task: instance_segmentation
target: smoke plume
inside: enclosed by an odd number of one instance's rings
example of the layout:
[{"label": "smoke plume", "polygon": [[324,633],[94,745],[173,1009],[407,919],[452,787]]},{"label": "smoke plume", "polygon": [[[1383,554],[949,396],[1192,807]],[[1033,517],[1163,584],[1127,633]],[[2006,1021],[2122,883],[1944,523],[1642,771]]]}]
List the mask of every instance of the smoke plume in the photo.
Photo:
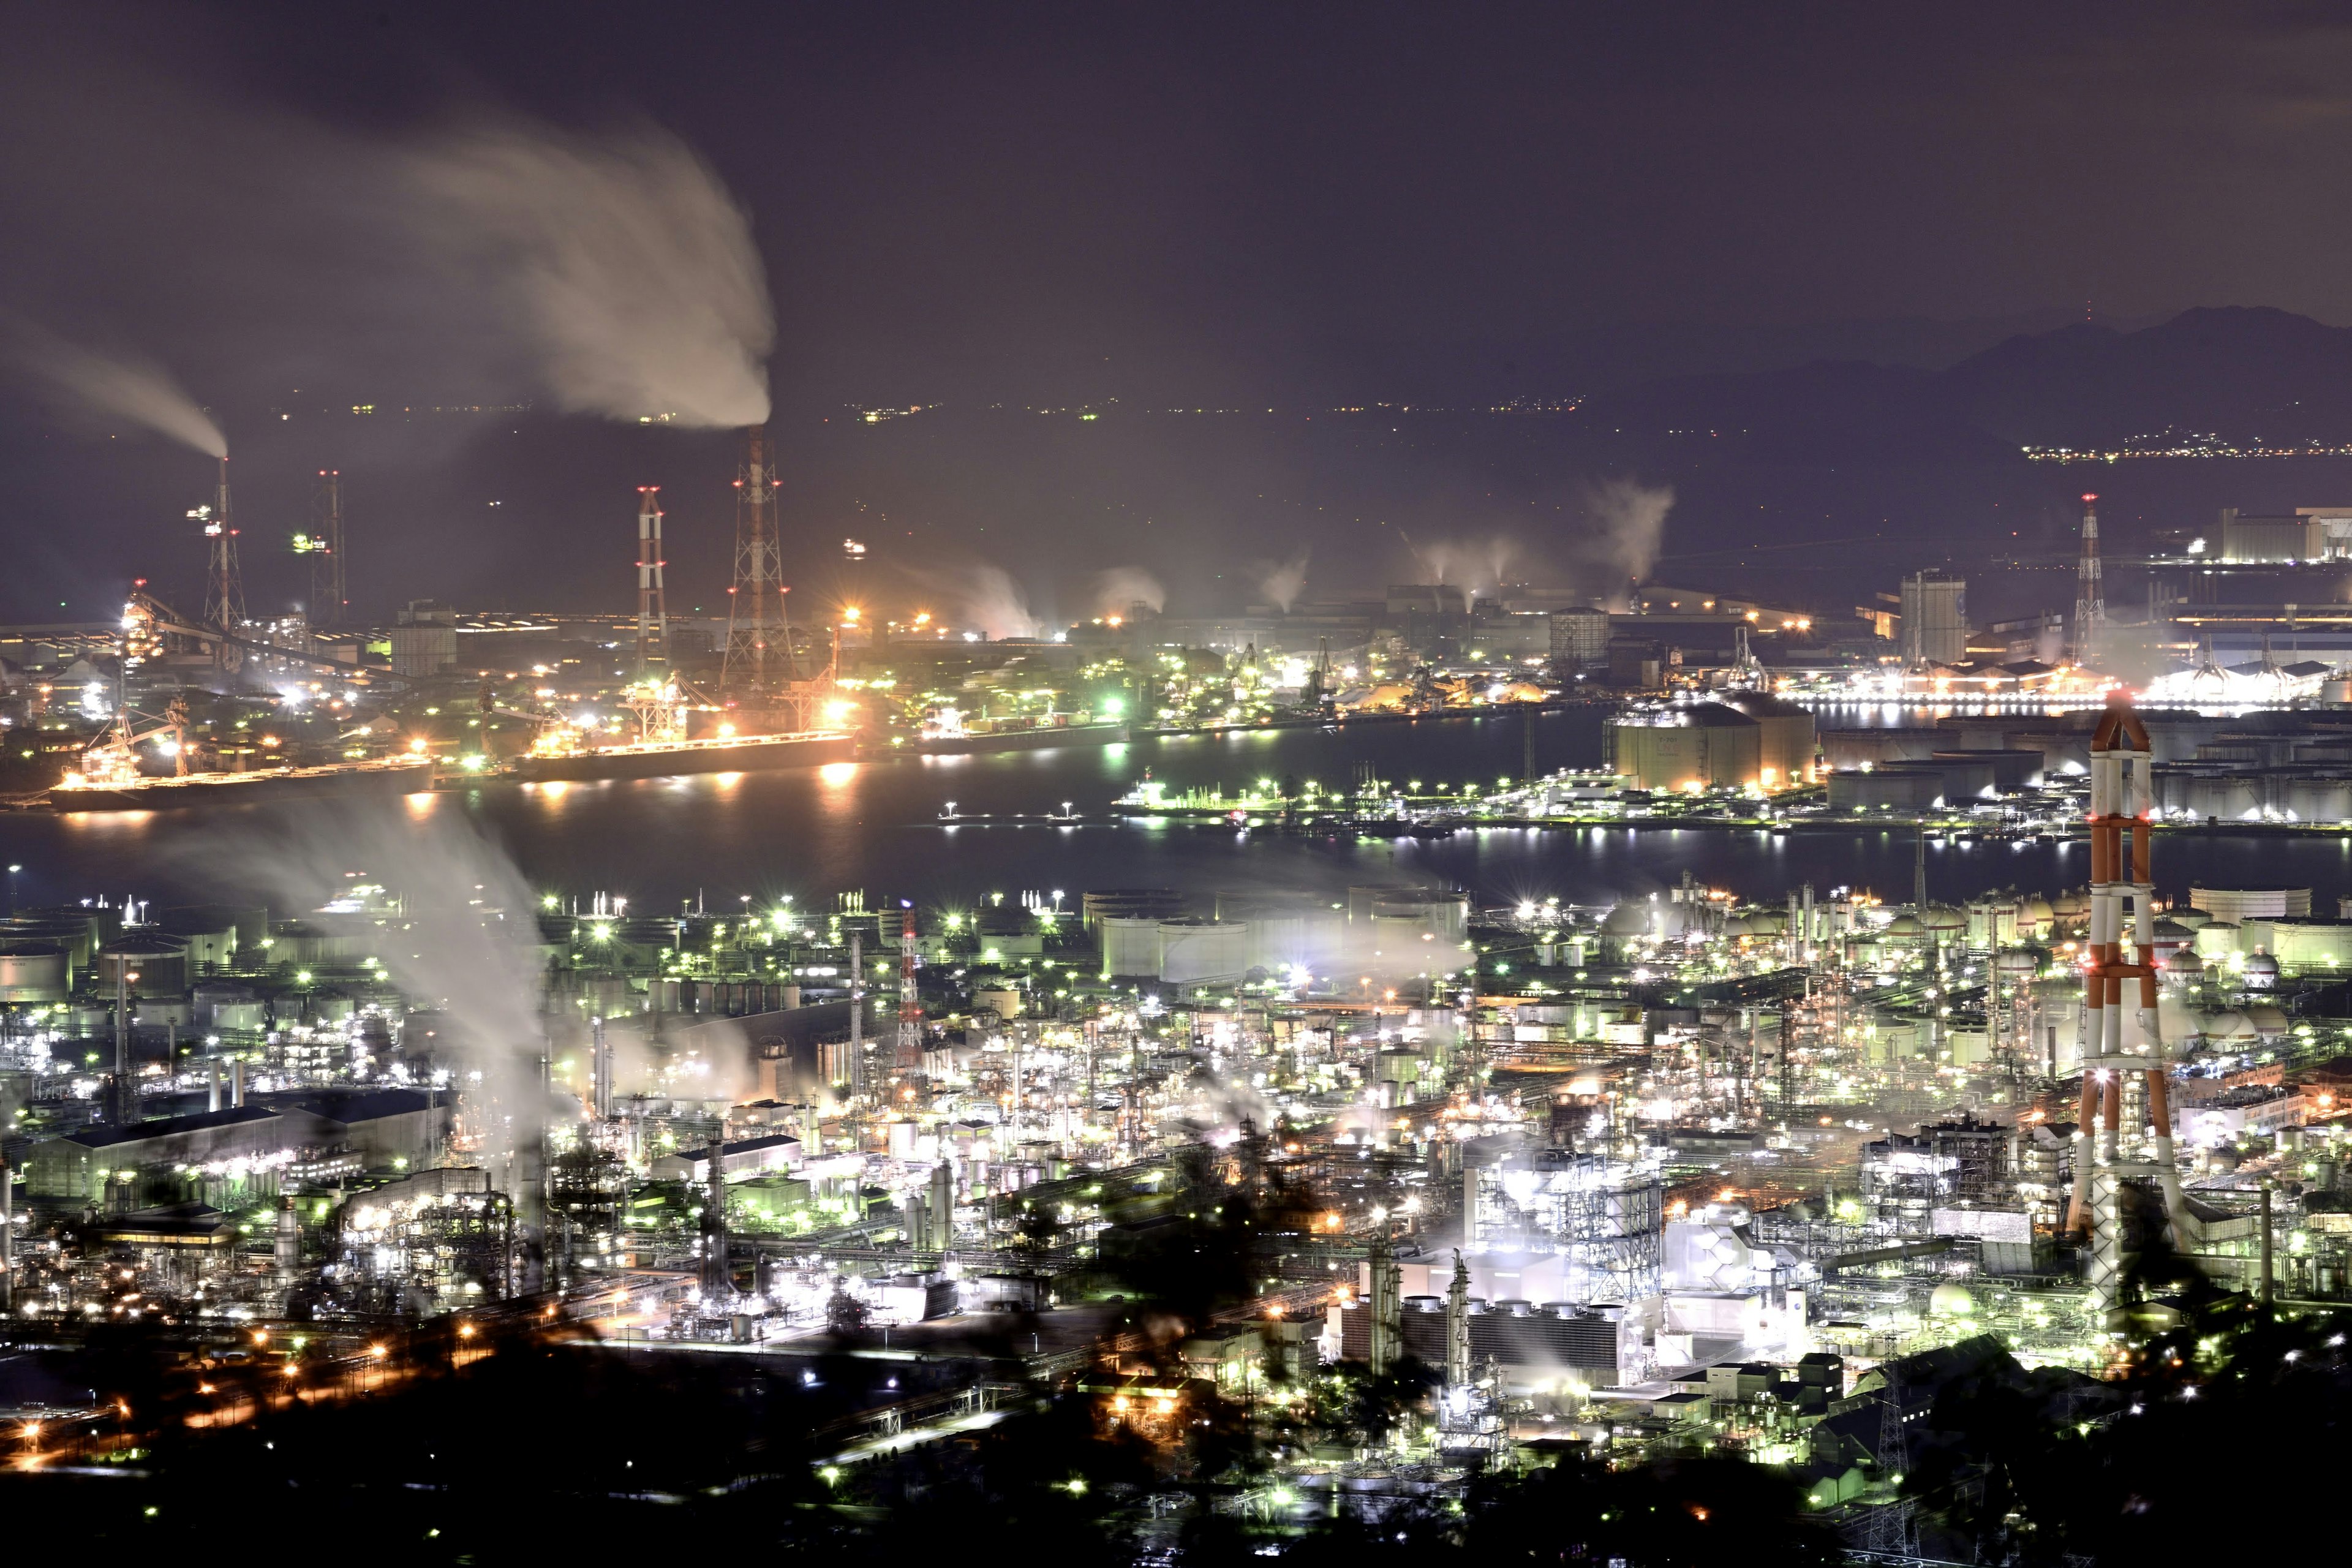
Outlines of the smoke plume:
[{"label": "smoke plume", "polygon": [[353,808],[289,815],[265,837],[229,836],[201,851],[215,886],[241,887],[258,875],[272,905],[312,911],[363,883],[378,883],[400,901],[402,914],[385,919],[369,942],[393,986],[415,1007],[443,1009],[451,1016],[458,1057],[454,1062],[466,1124],[488,1153],[510,1152],[534,1134],[545,1107],[539,1097],[537,1060],[544,1043],[534,899],[513,861],[458,812]]},{"label": "smoke plume", "polygon": [[1148,605],[1155,615],[1164,610],[1167,592],[1154,574],[1139,567],[1124,566],[1111,568],[1097,574],[1095,583],[1095,602],[1099,615],[1125,616],[1139,603]]},{"label": "smoke plume", "polygon": [[125,418],[215,458],[226,458],[228,447],[220,428],[162,366],[132,357],[101,355],[21,321],[8,325],[9,351],[14,359],[91,413]]},{"label": "smoke plume", "polygon": [[992,640],[1012,637],[1034,637],[1040,634],[1042,624],[1031,609],[1025,593],[1008,573],[997,566],[982,564],[964,572],[950,590],[961,603],[963,617],[971,626]]},{"label": "smoke plume", "polygon": [[444,268],[499,294],[527,333],[546,388],[562,409],[625,419],[666,416],[690,426],[732,427],[761,424],[771,412],[765,362],[774,343],[774,316],[748,218],[711,169],[682,140],[653,127],[600,139],[510,121],[440,139],[409,157],[404,173],[417,205],[417,237]]},{"label": "smoke plume", "polygon": [[1265,568],[1259,584],[1260,591],[1266,601],[1287,614],[1304,588],[1310,553],[1303,549],[1287,560]]},{"label": "smoke plume", "polygon": [[1620,478],[1597,482],[1586,489],[1584,508],[1595,531],[1587,541],[1586,552],[1594,563],[1610,570],[1612,589],[1622,587],[1629,579],[1646,579],[1659,553],[1664,523],[1675,499],[1671,486],[1648,487],[1633,479]]},{"label": "smoke plume", "polygon": [[1507,536],[1497,535],[1487,542],[1484,553],[1484,562],[1487,575],[1484,586],[1489,593],[1497,594],[1509,580],[1512,564],[1519,553],[1517,542]]}]

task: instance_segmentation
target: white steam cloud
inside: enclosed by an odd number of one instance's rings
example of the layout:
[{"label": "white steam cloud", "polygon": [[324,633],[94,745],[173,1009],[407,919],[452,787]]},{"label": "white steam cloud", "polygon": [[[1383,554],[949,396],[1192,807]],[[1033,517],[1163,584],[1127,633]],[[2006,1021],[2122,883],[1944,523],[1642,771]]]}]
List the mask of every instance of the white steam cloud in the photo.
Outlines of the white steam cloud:
[{"label": "white steam cloud", "polygon": [[994,565],[981,564],[964,572],[950,591],[956,595],[969,625],[992,640],[1012,637],[1036,637],[1043,625],[1032,610],[1024,592],[1007,572]]},{"label": "white steam cloud", "polygon": [[1259,590],[1266,601],[1287,615],[1305,586],[1310,553],[1303,548],[1286,561],[1265,567],[1259,582]]},{"label": "white steam cloud", "polygon": [[227,441],[217,425],[162,366],[133,357],[103,355],[66,341],[29,323],[15,322],[8,329],[10,356],[89,413],[125,418],[216,459],[227,456]]},{"label": "white steam cloud", "polygon": [[1465,613],[1474,610],[1477,598],[1490,595],[1507,582],[1509,565],[1520,552],[1517,543],[1507,536],[1498,535],[1486,540],[1465,539],[1443,540],[1412,545],[1424,582],[1433,585],[1453,584],[1460,589]]},{"label": "white steam cloud", "polygon": [[1675,499],[1674,489],[1667,486],[1646,486],[1634,479],[1619,477],[1589,486],[1584,498],[1586,513],[1595,531],[1586,542],[1587,556],[1611,572],[1610,590],[1613,595],[1632,580],[1646,579],[1658,555],[1665,521]]},{"label": "white steam cloud", "polygon": [[600,139],[510,121],[448,137],[411,155],[404,171],[418,205],[417,235],[439,265],[495,291],[524,330],[547,390],[564,410],[625,419],[665,415],[691,426],[735,427],[762,424],[772,407],[765,363],[774,342],[774,315],[748,217],[707,163],[678,138],[652,127]]},{"label": "white steam cloud", "polygon": [[1107,569],[1096,575],[1094,597],[1099,615],[1126,616],[1136,604],[1145,604],[1155,615],[1164,610],[1167,592],[1155,575],[1140,567],[1124,566]]},{"label": "white steam cloud", "polygon": [[444,1009],[454,1026],[462,1122],[485,1156],[511,1155],[536,1134],[546,1107],[539,1092],[538,1058],[545,1044],[534,899],[513,861],[459,814],[436,811],[418,819],[399,809],[352,809],[289,816],[266,839],[229,839],[205,852],[215,881],[236,887],[257,873],[267,878],[271,905],[311,911],[361,882],[380,882],[404,909],[371,942],[392,984],[415,1007]]}]

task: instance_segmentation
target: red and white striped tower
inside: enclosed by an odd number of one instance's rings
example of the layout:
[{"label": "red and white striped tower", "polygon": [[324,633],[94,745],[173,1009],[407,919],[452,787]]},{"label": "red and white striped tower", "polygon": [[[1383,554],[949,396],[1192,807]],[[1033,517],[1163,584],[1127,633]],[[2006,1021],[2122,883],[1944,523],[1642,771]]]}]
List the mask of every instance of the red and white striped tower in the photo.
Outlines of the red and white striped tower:
[{"label": "red and white striped tower", "polygon": [[[2127,1184],[2154,1181],[2179,1242],[2192,1226],[2181,1195],[2169,1116],[2166,1055],[2159,1021],[2154,949],[2155,913],[2150,869],[2152,755],[2147,730],[2120,694],[2102,717],[2090,747],[2090,910],[2084,968],[2082,1100],[2074,1147],[2074,1188],[2066,1219],[2070,1231],[2089,1234],[2093,1249],[2090,1279],[2095,1302],[2105,1310],[2116,1308],[2126,1265],[2122,1190]],[[2126,982],[2136,983],[2130,1007],[2125,1000]]]},{"label": "red and white striped tower", "polygon": [[911,900],[902,900],[902,921],[898,1016],[896,1066],[902,1071],[919,1070],[922,1064],[922,1036],[923,1017],[917,981],[919,952],[917,920]]}]

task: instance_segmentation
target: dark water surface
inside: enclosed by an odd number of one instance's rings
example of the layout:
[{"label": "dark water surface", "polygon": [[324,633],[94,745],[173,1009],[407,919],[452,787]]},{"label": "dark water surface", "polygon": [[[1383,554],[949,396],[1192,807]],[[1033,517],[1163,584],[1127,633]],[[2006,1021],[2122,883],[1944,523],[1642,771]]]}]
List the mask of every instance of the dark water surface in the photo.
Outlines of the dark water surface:
[{"label": "dark water surface", "polygon": [[[1144,741],[1111,747],[844,764],[772,773],[487,788],[376,802],[307,803],[140,814],[0,815],[0,854],[24,868],[11,879],[16,900],[31,905],[129,892],[163,903],[237,897],[288,900],[288,858],[305,860],[313,884],[352,870],[396,887],[407,877],[462,875],[441,847],[473,832],[503,847],[532,887],[580,895],[608,889],[651,911],[700,896],[716,910],[743,896],[820,898],[860,887],[874,896],[965,902],[986,893],[1141,886],[1342,893],[1350,882],[1404,881],[1464,885],[1494,900],[1553,896],[1585,904],[1648,892],[1692,875],[1753,899],[1777,899],[1791,885],[1858,886],[1908,899],[1914,847],[1906,830],[1769,833],[1627,829],[1477,829],[1434,840],[1325,840],[1190,826],[1105,826],[1100,815],[1149,768],[1174,789],[1287,775],[1339,787],[1369,763],[1386,779],[1491,783],[1520,768],[1523,720],[1514,717]],[[2181,833],[2159,839],[2155,868],[2159,887],[2311,885],[2325,913],[2352,887],[2352,839]],[[2052,891],[2083,881],[2088,859],[2082,845],[1930,844],[1930,893],[1949,900],[2003,887]],[[1600,760],[1600,713],[1570,709],[1537,721],[1538,766],[1592,765]],[[992,820],[947,827],[938,818],[950,801]],[[1071,827],[1042,822],[1067,803],[1097,821]]]}]

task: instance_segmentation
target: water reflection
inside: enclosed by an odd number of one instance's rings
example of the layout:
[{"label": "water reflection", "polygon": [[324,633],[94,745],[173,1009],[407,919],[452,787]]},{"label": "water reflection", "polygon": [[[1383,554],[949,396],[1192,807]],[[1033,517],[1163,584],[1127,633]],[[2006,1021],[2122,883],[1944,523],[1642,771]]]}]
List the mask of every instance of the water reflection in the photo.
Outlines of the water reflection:
[{"label": "water reflection", "polygon": [[[1289,838],[1171,824],[1103,824],[1104,809],[1149,769],[1175,790],[1281,776],[1341,787],[1367,763],[1384,777],[1486,783],[1521,765],[1518,720],[1234,734],[1084,749],[827,764],[816,769],[670,779],[484,786],[390,802],[299,803],[131,814],[0,815],[0,855],[24,866],[17,897],[32,904],[133,891],[163,904],[236,895],[195,875],[188,847],[236,832],[248,838],[372,812],[415,832],[444,813],[462,813],[503,845],[540,888],[627,894],[640,909],[675,908],[679,899],[828,898],[839,889],[969,904],[992,892],[1130,886],[1344,895],[1351,882],[1463,883],[1500,902],[1557,896],[1581,903],[1643,894],[1676,884],[1683,872],[1754,898],[1777,899],[1793,883],[1864,888],[1907,899],[1913,850],[1908,830],[1811,832],[1490,828],[1430,840]],[[2164,835],[2158,845],[2159,889],[2182,894],[2189,884],[2315,886],[2323,904],[2352,888],[2351,846],[2294,837]],[[1999,886],[2052,891],[2080,882],[2086,859],[2072,846],[1929,844],[1928,877],[1935,897],[1958,900]],[[1598,718],[1569,712],[1538,722],[1538,766],[1592,765],[1599,758]],[[1088,824],[1055,823],[1066,800]],[[364,868],[396,882],[399,866]],[[959,821],[940,819],[952,799]]]}]

